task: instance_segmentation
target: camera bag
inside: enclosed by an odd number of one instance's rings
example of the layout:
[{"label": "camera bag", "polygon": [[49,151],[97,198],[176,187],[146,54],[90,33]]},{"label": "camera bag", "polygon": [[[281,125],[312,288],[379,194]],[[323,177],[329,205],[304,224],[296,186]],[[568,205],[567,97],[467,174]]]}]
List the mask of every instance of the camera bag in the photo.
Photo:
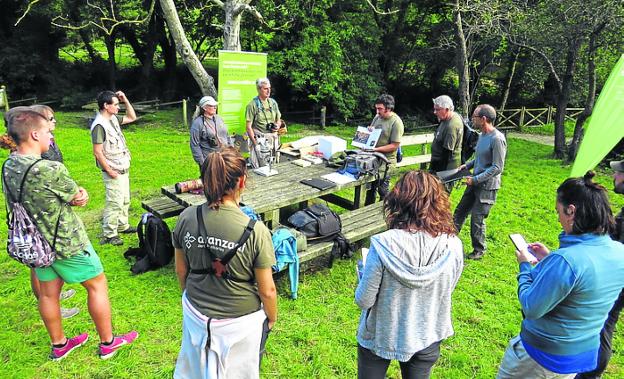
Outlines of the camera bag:
[{"label": "camera bag", "polygon": [[296,212],[287,219],[288,223],[305,235],[307,239],[326,240],[332,240],[342,229],[341,221],[337,214],[324,204],[315,204],[311,206]]}]

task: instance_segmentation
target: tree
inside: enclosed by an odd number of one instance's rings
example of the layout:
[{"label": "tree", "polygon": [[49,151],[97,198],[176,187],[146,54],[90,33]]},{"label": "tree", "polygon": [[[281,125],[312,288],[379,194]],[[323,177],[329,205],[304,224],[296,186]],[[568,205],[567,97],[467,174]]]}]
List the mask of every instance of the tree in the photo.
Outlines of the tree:
[{"label": "tree", "polygon": [[181,56],[186,66],[190,71],[201,90],[202,94],[209,95],[217,99],[217,92],[214,84],[214,80],[206,71],[197,57],[187,39],[176,9],[173,0],[160,0],[160,4],[163,12],[163,16],[166,21],[169,30],[176,45],[178,54]]},{"label": "tree", "polygon": [[265,22],[263,17],[257,9],[249,4],[253,1],[251,0],[209,0],[214,4],[220,7],[224,12],[223,35],[223,50],[241,51],[240,32],[240,27],[242,15],[246,12],[251,14],[260,22],[264,24]]},{"label": "tree", "polygon": [[550,0],[533,3],[524,3],[519,7],[518,18],[511,23],[507,34],[510,42],[515,45],[526,49],[544,61],[549,72],[549,76],[556,89],[555,137],[554,156],[558,158],[564,158],[566,152],[565,135],[565,125],[566,109],[570,100],[577,67],[582,48],[588,42],[598,20],[616,9],[621,9],[621,2],[614,0],[592,0],[588,1],[574,0]]}]

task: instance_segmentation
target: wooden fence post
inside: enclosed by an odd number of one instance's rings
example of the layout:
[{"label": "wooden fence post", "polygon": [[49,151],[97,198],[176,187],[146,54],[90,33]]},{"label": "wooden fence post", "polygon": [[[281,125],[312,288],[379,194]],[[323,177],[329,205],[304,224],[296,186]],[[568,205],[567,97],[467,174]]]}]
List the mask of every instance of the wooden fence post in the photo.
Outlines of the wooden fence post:
[{"label": "wooden fence post", "polygon": [[524,125],[524,121],[525,115],[526,107],[523,106],[521,109],[520,117],[519,119],[518,128],[521,133],[522,130]]},{"label": "wooden fence post", "polygon": [[325,129],[326,123],[326,106],[323,105],[321,108],[320,113],[320,124],[322,129]]},{"label": "wooden fence post", "polygon": [[550,105],[548,106],[547,117],[547,122],[545,123],[550,124],[552,121],[552,106]]},{"label": "wooden fence post", "polygon": [[3,107],[5,108],[5,112],[8,112],[9,109],[8,98],[6,91],[6,87],[3,85],[1,86],[0,87],[0,108]]},{"label": "wooden fence post", "polygon": [[186,99],[182,99],[182,109],[183,123],[185,127],[188,127],[187,107],[187,101]]}]

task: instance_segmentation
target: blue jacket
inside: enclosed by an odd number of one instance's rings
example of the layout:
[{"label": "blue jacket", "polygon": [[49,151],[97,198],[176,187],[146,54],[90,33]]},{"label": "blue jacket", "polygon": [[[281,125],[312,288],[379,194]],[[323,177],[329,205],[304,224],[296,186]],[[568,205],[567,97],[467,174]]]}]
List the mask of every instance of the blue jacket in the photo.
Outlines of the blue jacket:
[{"label": "blue jacket", "polygon": [[272,240],[277,262],[273,268],[275,272],[280,272],[287,264],[289,267],[289,276],[291,287],[291,298],[296,300],[297,296],[299,269],[299,258],[297,252],[297,246],[296,239],[287,228],[279,228],[272,234]]},{"label": "blue jacket", "polygon": [[624,245],[614,241],[607,235],[584,234],[580,235],[568,235],[563,232],[560,236],[560,248],[552,252],[533,268],[526,262],[521,264],[518,276],[518,297],[525,316],[521,329],[521,339],[544,353],[567,356],[599,349],[599,335],[610,309],[624,286]]}]

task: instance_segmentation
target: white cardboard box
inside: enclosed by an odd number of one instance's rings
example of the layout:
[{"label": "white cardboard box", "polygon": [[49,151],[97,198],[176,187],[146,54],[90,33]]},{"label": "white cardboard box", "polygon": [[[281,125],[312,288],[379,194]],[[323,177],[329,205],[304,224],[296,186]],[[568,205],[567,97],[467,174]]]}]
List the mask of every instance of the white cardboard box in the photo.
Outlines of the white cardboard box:
[{"label": "white cardboard box", "polygon": [[334,136],[323,136],[318,138],[318,151],[322,153],[325,159],[329,159],[334,153],[346,150],[347,145],[345,140]]}]

